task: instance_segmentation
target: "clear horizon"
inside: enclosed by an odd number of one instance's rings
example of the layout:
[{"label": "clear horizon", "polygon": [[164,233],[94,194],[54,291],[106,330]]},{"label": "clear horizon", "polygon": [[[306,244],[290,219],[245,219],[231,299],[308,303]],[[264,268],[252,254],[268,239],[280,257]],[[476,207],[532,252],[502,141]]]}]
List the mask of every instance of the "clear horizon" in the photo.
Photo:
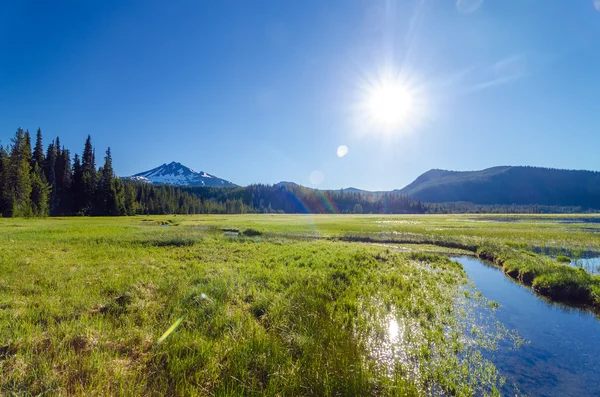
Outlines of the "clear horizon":
[{"label": "clear horizon", "polygon": [[258,5],[234,1],[216,3],[182,2],[176,6],[153,2],[56,3],[52,4],[18,3],[5,6],[0,18],[0,49],[6,61],[0,64],[0,144],[7,145],[18,126],[34,133],[41,126],[45,147],[56,135],[72,153],[80,153],[89,133],[99,154],[111,146],[116,175],[132,175],[174,161],[241,185],[287,181],[321,189],[357,188],[371,191],[401,189],[428,169],[477,170],[503,165],[524,165],[563,169],[598,170],[597,149],[600,145],[600,114],[597,94],[600,90],[600,2],[591,0],[565,2],[465,0],[441,2],[416,0],[405,1],[262,2]]}]

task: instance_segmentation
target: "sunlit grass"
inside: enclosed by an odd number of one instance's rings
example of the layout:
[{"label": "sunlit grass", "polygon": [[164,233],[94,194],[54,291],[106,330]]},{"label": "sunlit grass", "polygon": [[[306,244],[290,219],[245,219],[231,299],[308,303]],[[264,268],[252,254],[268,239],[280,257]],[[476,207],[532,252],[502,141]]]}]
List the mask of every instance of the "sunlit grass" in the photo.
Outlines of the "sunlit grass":
[{"label": "sunlit grass", "polygon": [[[466,275],[459,265],[430,252],[458,255],[490,252],[505,272],[560,300],[560,290],[576,295],[598,294],[598,277],[533,253],[533,247],[576,250],[598,250],[600,243],[588,225],[556,223],[554,217],[532,217],[519,222],[501,223],[482,216],[333,216],[250,215],[244,216],[142,216],[126,218],[75,218],[36,220],[0,219],[0,394],[153,395],[350,395],[494,394],[501,381],[493,368],[465,339],[468,315],[456,305],[465,298]],[[393,354],[388,348],[390,323],[395,324]],[[483,347],[487,335],[479,330],[476,346]]]}]

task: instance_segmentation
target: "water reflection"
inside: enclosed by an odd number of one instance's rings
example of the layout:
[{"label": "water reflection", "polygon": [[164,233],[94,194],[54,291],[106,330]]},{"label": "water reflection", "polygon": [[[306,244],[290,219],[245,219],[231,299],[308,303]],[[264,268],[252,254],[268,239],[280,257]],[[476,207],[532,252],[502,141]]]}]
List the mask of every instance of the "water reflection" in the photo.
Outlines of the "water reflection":
[{"label": "water reflection", "polygon": [[571,259],[570,266],[581,268],[585,270],[591,274],[600,274],[600,257],[592,257],[594,258],[589,258]]},{"label": "water reflection", "polygon": [[560,396],[583,396],[600,395],[600,384],[597,380],[600,369],[600,344],[596,343],[600,335],[600,323],[591,313],[577,309],[567,309],[563,306],[540,299],[533,291],[514,282],[503,274],[499,269],[489,266],[473,257],[453,258],[462,265],[479,290],[488,298],[498,302],[501,306],[497,311],[497,318],[509,328],[516,328],[522,337],[529,342],[520,349],[515,350],[503,344],[489,356],[503,375],[507,377],[507,386],[502,392],[506,395],[515,393],[509,387],[514,384],[520,391],[529,395]]},{"label": "water reflection", "polygon": [[[502,380],[490,361],[481,352],[492,351],[500,340],[510,340],[507,330],[497,321],[493,312],[485,298],[467,292],[471,287],[459,290],[454,300],[455,310],[441,310],[428,319],[409,310],[405,312],[376,300],[370,302],[364,306],[377,309],[364,312],[366,322],[372,327],[365,336],[366,347],[378,368],[392,380],[399,375],[410,382],[425,395],[434,396],[448,396],[448,384],[474,390],[476,395],[489,395],[494,386],[502,385]],[[438,333],[438,325],[442,326],[442,335]]]},{"label": "water reflection", "polygon": [[388,324],[388,332],[389,338],[392,343],[396,343],[398,342],[399,334],[399,328],[398,323],[395,318],[390,318]]}]

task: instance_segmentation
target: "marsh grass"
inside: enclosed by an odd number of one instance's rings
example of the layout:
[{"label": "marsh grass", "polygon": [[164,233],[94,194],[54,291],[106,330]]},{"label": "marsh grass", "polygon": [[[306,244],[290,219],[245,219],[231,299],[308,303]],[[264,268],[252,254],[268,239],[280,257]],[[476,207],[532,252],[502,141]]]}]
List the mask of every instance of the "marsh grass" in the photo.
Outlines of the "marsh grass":
[{"label": "marsh grass", "polygon": [[[311,234],[294,217],[270,217],[258,218],[218,217],[177,217],[177,227],[162,227],[165,217],[142,218],[81,218],[37,220],[0,220],[0,394],[115,395],[430,395],[497,395],[500,377],[472,343],[466,341],[456,302],[468,280],[461,266],[441,256],[423,253],[402,253],[387,248],[341,241],[290,238],[294,231]],[[404,328],[399,340],[389,346],[389,318]],[[223,237],[222,229],[257,230],[234,239]],[[383,361],[376,353],[384,345],[394,350],[393,360]],[[336,220],[327,227],[355,229],[355,225],[335,225]],[[178,326],[158,343],[162,335],[177,322]]]},{"label": "marsh grass", "polygon": [[[121,395],[496,395],[502,378],[484,358],[493,331],[475,327],[475,337],[465,330],[473,314],[456,303],[481,299],[476,292],[464,293],[468,281],[460,265],[428,252],[470,254],[494,261],[506,274],[554,299],[599,305],[599,278],[532,252],[536,246],[557,252],[600,251],[600,239],[575,223],[560,223],[553,217],[529,217],[518,222],[498,222],[478,216],[351,216],[273,215],[221,216],[163,216],[118,218],[71,218],[36,220],[0,219],[0,394]],[[156,341],[181,317],[181,323],[161,344]],[[236,230],[236,238],[223,236],[224,230]],[[390,339],[390,324],[395,324],[397,337]],[[493,312],[494,302],[484,307]]]},{"label": "marsh grass", "polygon": [[556,258],[556,260],[560,263],[570,263],[572,259],[567,256],[563,255],[558,255]]}]

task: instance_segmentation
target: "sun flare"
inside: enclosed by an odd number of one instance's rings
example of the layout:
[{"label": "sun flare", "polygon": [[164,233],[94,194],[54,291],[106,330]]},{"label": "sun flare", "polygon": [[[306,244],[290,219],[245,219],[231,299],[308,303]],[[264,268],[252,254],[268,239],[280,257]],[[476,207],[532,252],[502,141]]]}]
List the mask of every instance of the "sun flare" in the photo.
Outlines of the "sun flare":
[{"label": "sun flare", "polygon": [[422,123],[424,116],[424,88],[414,77],[389,70],[377,75],[366,76],[360,83],[360,92],[361,98],[358,103],[359,107],[356,114],[359,118],[359,130],[366,134],[378,134],[388,137],[398,136],[412,132]]},{"label": "sun flare", "polygon": [[411,109],[412,105],[412,99],[411,95],[403,85],[395,82],[383,84],[374,88],[370,94],[368,106],[374,120],[384,126],[389,127],[397,126],[405,120]]}]

